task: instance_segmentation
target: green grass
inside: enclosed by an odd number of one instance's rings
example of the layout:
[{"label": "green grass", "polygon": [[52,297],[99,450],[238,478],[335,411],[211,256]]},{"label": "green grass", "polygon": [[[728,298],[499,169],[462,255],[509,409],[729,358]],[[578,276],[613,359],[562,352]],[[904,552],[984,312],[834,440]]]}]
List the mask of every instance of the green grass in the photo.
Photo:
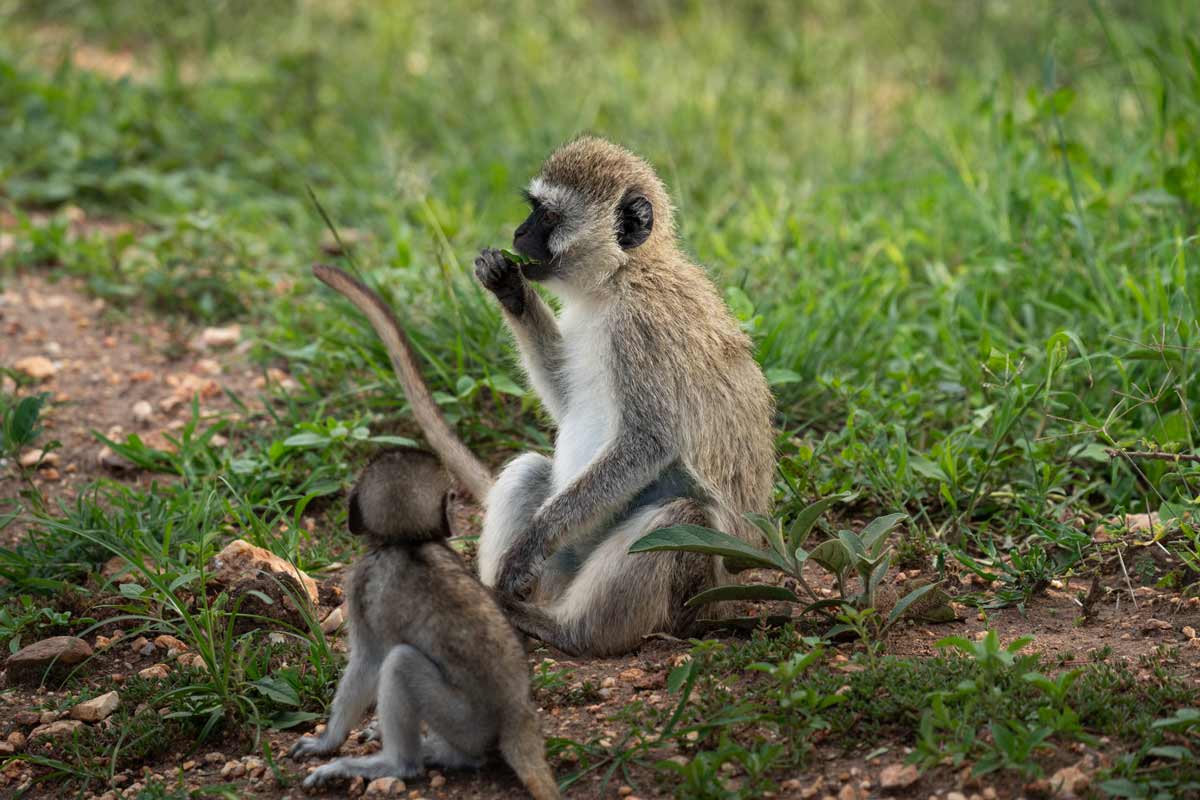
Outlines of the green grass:
[{"label": "green grass", "polygon": [[[1133,577],[1183,588],[1200,578],[1199,464],[1110,456],[1108,449],[1196,454],[1200,328],[1200,6],[1118,0],[924,4],[572,0],[513,0],[494,10],[455,0],[397,4],[11,1],[0,8],[0,212],[12,217],[13,247],[0,255],[0,287],[17,268],[78,276],[115,309],[143,308],[177,325],[239,323],[250,332],[258,365],[288,370],[300,388],[239,419],[192,420],[169,455],[132,438],[112,445],[127,458],[173,477],[151,488],[99,483],[70,504],[45,504],[21,477],[22,495],[0,508],[0,527],[10,524],[18,504],[31,522],[25,541],[0,551],[5,639],[57,625],[37,600],[71,585],[101,596],[108,588],[82,581],[114,552],[151,555],[163,570],[125,610],[210,649],[215,669],[193,708],[268,725],[279,712],[320,712],[337,670],[320,634],[295,631],[311,648],[291,706],[242,704],[262,641],[220,638],[239,614],[229,606],[173,608],[170,587],[235,532],[314,571],[353,552],[345,536],[309,534],[302,517],[317,514],[325,531],[342,527],[336,494],[378,442],[415,436],[382,348],[355,312],[309,277],[327,234],[308,187],[354,247],[354,261],[399,309],[445,412],[470,445],[495,463],[517,449],[550,447],[545,418],[522,385],[497,311],[467,269],[479,248],[506,244],[523,211],[518,191],[552,147],[584,130],[612,137],[650,158],[674,192],[684,247],[707,267],[754,343],[779,400],[778,516],[788,523],[814,498],[855,491],[844,517],[909,514],[895,557],[903,565],[972,570],[990,585],[966,600],[989,606],[1027,603],[1055,577],[1089,570],[1105,554],[1089,534],[1099,520],[1124,512],[1159,511],[1174,561]],[[687,796],[730,758],[764,787],[778,765],[805,753],[725,749],[715,732],[711,757],[672,781]],[[45,441],[26,386],[0,392],[0,459]],[[921,667],[908,706],[879,705],[879,725],[914,732],[927,693],[952,690]],[[1147,716],[1115,777],[1152,785],[1158,734]],[[139,72],[121,79],[71,65],[71,53],[88,65],[98,52],[134,53]],[[545,670],[542,689],[569,704],[591,697],[595,688]],[[1103,706],[1073,705],[1090,732],[1107,731]],[[852,687],[896,678],[886,663],[848,677]],[[90,218],[127,224],[118,230],[73,226],[79,208]],[[1162,700],[1144,712],[1165,718],[1187,702]],[[1029,771],[1016,740],[1004,769]],[[846,702],[819,714],[834,732]],[[972,745],[961,752],[976,764],[989,755]],[[800,743],[812,716],[784,738]],[[1008,716],[1028,734],[1037,718]],[[753,656],[780,664],[786,653]]]},{"label": "green grass", "polygon": [[1026,641],[1001,645],[993,632],[978,644],[962,642],[962,653],[948,640],[938,643],[947,653],[931,659],[857,658],[846,668],[832,668],[819,641],[787,630],[769,637],[760,634],[738,647],[712,642],[697,643],[690,660],[669,673],[666,707],[634,700],[619,714],[626,727],[618,742],[597,735],[582,743],[552,742],[552,749],[573,750],[578,766],[562,779],[569,784],[598,773],[608,782],[637,784],[648,779],[685,798],[743,798],[779,790],[779,782],[812,766],[816,748],[866,760],[888,752],[911,752],[905,759],[949,782],[945,769],[968,767],[975,776],[994,780],[1000,775],[1035,781],[1078,759],[1065,748],[1076,741],[1096,747],[1100,737],[1111,737],[1123,751],[1116,764],[1098,773],[1097,780],[1113,796],[1154,796],[1155,791],[1195,792],[1200,783],[1191,748],[1200,720],[1195,711],[1178,711],[1196,698],[1171,653],[1150,653],[1141,665],[1152,672],[1151,680],[1139,679],[1130,667],[1099,654],[1091,663],[1067,672],[1035,655],[1019,654]]}]

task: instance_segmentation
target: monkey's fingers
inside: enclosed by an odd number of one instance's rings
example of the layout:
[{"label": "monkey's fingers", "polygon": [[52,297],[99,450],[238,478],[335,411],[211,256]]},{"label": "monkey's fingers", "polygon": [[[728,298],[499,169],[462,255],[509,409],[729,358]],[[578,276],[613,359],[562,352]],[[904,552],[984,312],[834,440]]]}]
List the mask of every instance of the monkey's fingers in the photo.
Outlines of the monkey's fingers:
[{"label": "monkey's fingers", "polygon": [[317,278],[344,296],[365,315],[384,344],[394,370],[412,409],[412,413],[430,445],[451,472],[480,503],[484,502],[493,482],[491,472],[463,443],[448,425],[419,371],[416,358],[407,337],[392,311],[377,294],[364,284],[337,267],[316,263],[312,269]]}]

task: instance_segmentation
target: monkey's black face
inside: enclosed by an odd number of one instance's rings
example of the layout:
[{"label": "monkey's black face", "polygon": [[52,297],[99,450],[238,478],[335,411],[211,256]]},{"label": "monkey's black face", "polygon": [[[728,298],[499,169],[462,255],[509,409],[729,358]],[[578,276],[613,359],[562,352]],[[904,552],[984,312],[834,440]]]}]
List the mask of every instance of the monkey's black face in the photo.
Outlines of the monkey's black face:
[{"label": "monkey's black face", "polygon": [[[587,244],[585,250],[595,252],[594,230],[595,222],[589,221],[586,201],[572,190],[553,186],[551,197],[544,202],[541,197],[528,192],[524,195],[532,207],[529,216],[514,232],[513,244],[515,251],[535,262],[521,266],[524,276],[530,280],[543,281],[553,277],[568,278],[563,272],[564,248],[571,248],[567,242],[584,240]],[[617,205],[611,228],[606,225],[595,231],[600,236],[612,235],[617,246],[624,250],[632,250],[649,240],[654,224],[653,206],[649,199],[637,189],[629,189]],[[554,235],[565,222],[558,202],[566,202],[572,217],[565,234]],[[564,193],[568,200],[554,200],[555,196]]]},{"label": "monkey's black face", "polygon": [[554,256],[549,247],[550,236],[561,222],[559,213],[547,208],[535,198],[527,197],[533,209],[524,222],[515,230],[513,242],[516,251],[527,258],[532,259],[535,263],[525,265],[522,271],[529,280],[544,280],[554,273]]}]

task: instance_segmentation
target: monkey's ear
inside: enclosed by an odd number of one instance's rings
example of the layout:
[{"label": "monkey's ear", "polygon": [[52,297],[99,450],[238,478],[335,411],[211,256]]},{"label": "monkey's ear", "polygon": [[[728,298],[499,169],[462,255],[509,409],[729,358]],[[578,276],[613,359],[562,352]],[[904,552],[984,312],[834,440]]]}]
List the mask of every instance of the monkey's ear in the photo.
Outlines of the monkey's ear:
[{"label": "monkey's ear", "polygon": [[622,200],[618,208],[618,222],[617,241],[621,248],[626,250],[639,246],[649,238],[653,227],[653,205],[643,194],[630,192]]}]

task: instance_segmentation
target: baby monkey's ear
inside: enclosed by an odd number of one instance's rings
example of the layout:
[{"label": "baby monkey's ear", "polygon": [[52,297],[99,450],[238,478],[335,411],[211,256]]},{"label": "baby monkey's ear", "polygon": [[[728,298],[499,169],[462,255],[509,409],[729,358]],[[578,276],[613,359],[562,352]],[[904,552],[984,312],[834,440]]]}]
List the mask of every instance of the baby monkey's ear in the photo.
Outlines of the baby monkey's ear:
[{"label": "baby monkey's ear", "polygon": [[351,493],[348,500],[348,528],[351,533],[355,535],[362,535],[367,532],[366,525],[360,501],[358,488],[356,487]]}]

